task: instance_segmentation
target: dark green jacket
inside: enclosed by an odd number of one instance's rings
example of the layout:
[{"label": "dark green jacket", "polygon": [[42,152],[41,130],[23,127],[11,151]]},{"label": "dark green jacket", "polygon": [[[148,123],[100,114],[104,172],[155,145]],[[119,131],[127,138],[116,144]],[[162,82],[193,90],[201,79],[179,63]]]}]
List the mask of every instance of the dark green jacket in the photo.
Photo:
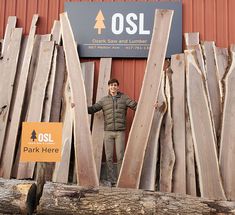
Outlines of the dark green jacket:
[{"label": "dark green jacket", "polygon": [[134,110],[136,110],[137,103],[129,98],[128,96],[122,93],[118,92],[118,93],[114,100],[111,95],[108,95],[104,97],[99,101],[93,105],[89,107],[88,108],[88,114],[92,114],[101,110],[103,111],[104,119],[104,130],[107,131],[121,131],[126,129],[126,117],[127,109],[128,107]]}]

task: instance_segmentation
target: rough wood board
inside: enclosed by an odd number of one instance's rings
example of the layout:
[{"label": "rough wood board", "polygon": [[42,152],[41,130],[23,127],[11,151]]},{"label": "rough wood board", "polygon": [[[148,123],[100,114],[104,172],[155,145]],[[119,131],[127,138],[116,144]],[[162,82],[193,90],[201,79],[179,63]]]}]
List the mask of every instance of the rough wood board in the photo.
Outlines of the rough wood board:
[{"label": "rough wood board", "polygon": [[53,26],[51,32],[52,37],[52,41],[55,41],[56,44],[60,44],[61,38],[61,26],[60,21],[56,20],[55,20],[53,24]]},{"label": "rough wood board", "polygon": [[235,111],[235,98],[234,100],[235,87],[234,83],[235,79],[235,52],[232,50],[232,63],[226,76],[225,80],[225,96],[223,113],[222,124],[221,138],[220,145],[220,151],[219,160],[222,179],[226,196],[228,200],[235,200],[235,170],[234,166],[235,160],[235,134],[234,130],[235,114],[234,109]]},{"label": "rough wood board", "polygon": [[8,48],[5,52],[5,56],[3,57],[1,66],[0,87],[0,93],[1,91],[0,100],[0,160],[2,156],[2,152],[4,145],[4,139],[8,122],[8,117],[10,109],[11,102],[14,84],[16,73],[17,65],[20,49],[22,34],[22,28],[15,28],[17,29],[12,29],[12,32],[11,37],[9,41]]},{"label": "rough wood board", "polygon": [[70,85],[68,79],[67,80],[65,85],[64,94],[64,101],[63,105],[65,106],[64,110],[63,123],[62,144],[62,146],[61,161],[56,163],[55,168],[53,175],[53,182],[69,183],[68,182],[69,168],[72,139],[73,120],[71,102],[71,96]]},{"label": "rough wood board", "polygon": [[198,67],[196,63],[193,55],[194,51],[185,51],[186,57],[187,91],[187,98],[190,116],[190,120],[191,124],[194,145],[198,170],[200,191],[202,197],[206,197],[212,199],[217,199],[226,200],[220,177],[216,146],[214,133],[210,116],[210,112],[207,99],[206,90],[203,81],[201,77],[202,74]]},{"label": "rough wood board", "polygon": [[161,85],[160,88],[159,93],[157,97],[157,103],[158,105],[155,111],[153,119],[149,137],[147,145],[144,159],[139,188],[141,189],[154,191],[155,189],[156,177],[156,170],[158,158],[159,142],[160,130],[162,122],[162,120],[167,108],[167,104],[164,90],[165,84],[165,75],[162,75]]},{"label": "rough wood board", "polygon": [[215,48],[215,43],[212,41],[204,41],[202,44],[204,54],[205,58],[205,62],[207,82],[209,94],[212,110],[212,115],[217,136],[218,137],[220,133],[221,115],[222,109],[220,99],[220,92],[219,81],[217,77],[217,68],[215,62],[215,52],[214,54]]},{"label": "rough wood board", "polygon": [[81,186],[99,186],[99,181],[97,175],[96,167],[93,153],[92,142],[89,124],[85,89],[80,63],[79,57],[77,52],[77,48],[69,21],[67,13],[62,13],[60,16],[61,25],[62,29],[62,38],[64,47],[66,63],[68,72],[68,76],[70,81],[71,87],[73,109],[74,119],[74,138],[75,152],[75,156],[77,171],[77,180]]},{"label": "rough wood board", "polygon": [[118,187],[138,188],[140,180],[141,172],[144,159],[144,153],[146,148],[154,113],[154,104],[160,87],[160,83],[166,51],[169,35],[173,13],[173,10],[156,10],[155,19],[151,43],[146,69],[139,100],[137,108],[129,136],[127,146],[124,157],[117,184]]},{"label": "rough wood board", "polygon": [[173,144],[173,135],[172,131],[173,125],[172,116],[171,111],[172,113],[171,100],[170,83],[168,75],[166,75],[165,92],[165,93],[167,100],[167,111],[164,117],[163,124],[164,125],[163,130],[161,127],[160,140],[160,148],[161,146],[160,152],[161,150],[160,157],[160,173],[159,186],[159,190],[162,192],[172,192],[172,184],[173,170],[175,162],[175,154]]},{"label": "rough wood board", "polygon": [[[35,75],[35,79],[33,83],[31,97],[29,105],[27,118],[26,121],[29,122],[40,122],[41,120],[45,95],[46,88],[48,81],[50,71],[51,67],[51,63],[54,49],[54,44],[53,40],[48,42],[41,42],[39,57],[37,70]],[[19,164],[17,176],[18,179],[27,178],[33,178],[34,169],[35,165],[35,162],[20,162]]]},{"label": "rough wood board", "polygon": [[[20,69],[20,75],[17,89],[16,90],[15,98],[11,113],[12,113],[11,117],[11,121],[9,123],[8,132],[6,140],[6,145],[14,143],[15,144],[17,139],[18,131],[20,124],[21,114],[24,98],[28,73],[31,58],[33,47],[35,31],[36,31],[36,27],[35,25],[38,19],[38,15],[34,15],[33,18],[31,25],[30,32],[27,41],[27,43],[22,64],[22,66]],[[12,161],[11,159],[9,168],[11,167],[13,160]],[[10,168],[9,171],[11,171]]]},{"label": "rough wood board", "polygon": [[189,46],[193,46],[199,44],[199,32],[194,32],[190,33],[184,33],[185,43],[187,47]]},{"label": "rough wood board", "polygon": [[173,137],[175,156],[175,164],[173,174],[173,192],[177,193],[186,194],[186,152],[185,147],[186,149],[185,142],[186,137],[185,130],[185,65],[184,54],[178,54],[173,56],[172,54],[171,59],[172,81],[172,109],[173,131]]},{"label": "rough wood board", "polygon": [[[94,153],[98,178],[100,178],[101,165],[102,159],[103,146],[104,132],[104,120],[102,110],[94,115],[92,131],[92,137]],[[111,68],[112,58],[101,58],[100,62],[99,75],[98,84],[97,89],[96,102],[100,100],[100,99],[108,94],[108,82],[110,78],[111,74]]]},{"label": "rough wood board", "polygon": [[2,47],[2,55],[3,57],[8,47],[10,41],[12,30],[12,29],[16,27],[16,24],[17,20],[16,16],[9,16],[8,19],[6,28],[3,42]]}]

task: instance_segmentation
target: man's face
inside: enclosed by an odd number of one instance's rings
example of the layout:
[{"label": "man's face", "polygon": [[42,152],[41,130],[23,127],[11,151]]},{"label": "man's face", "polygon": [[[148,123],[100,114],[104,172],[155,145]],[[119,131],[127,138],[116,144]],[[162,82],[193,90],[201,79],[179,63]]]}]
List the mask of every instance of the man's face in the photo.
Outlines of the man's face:
[{"label": "man's face", "polygon": [[112,83],[108,85],[108,88],[111,95],[116,95],[119,89],[119,87],[117,83]]}]

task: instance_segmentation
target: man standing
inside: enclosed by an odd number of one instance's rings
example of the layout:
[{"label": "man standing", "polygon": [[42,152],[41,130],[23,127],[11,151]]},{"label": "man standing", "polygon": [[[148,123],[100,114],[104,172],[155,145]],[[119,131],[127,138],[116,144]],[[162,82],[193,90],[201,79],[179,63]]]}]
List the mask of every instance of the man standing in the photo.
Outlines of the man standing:
[{"label": "man standing", "polygon": [[117,168],[117,174],[119,175],[120,170],[124,154],[125,142],[126,117],[127,109],[128,107],[134,110],[136,110],[137,103],[129,98],[128,96],[120,92],[119,91],[119,83],[117,79],[112,79],[108,81],[108,95],[104,97],[99,101],[93,105],[88,108],[88,114],[92,114],[101,110],[103,111],[104,117],[104,142],[106,159],[107,167],[107,179],[113,186],[116,182],[116,179],[114,175],[113,159],[113,155],[114,143],[116,146]]}]

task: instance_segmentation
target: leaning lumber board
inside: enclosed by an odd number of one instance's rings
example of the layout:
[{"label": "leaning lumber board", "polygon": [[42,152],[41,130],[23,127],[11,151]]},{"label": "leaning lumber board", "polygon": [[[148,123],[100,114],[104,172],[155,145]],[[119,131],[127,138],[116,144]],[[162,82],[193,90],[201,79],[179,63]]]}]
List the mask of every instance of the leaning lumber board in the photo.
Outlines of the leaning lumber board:
[{"label": "leaning lumber board", "polygon": [[[16,90],[15,98],[11,113],[12,113],[11,117],[11,121],[9,123],[8,132],[6,137],[5,144],[11,146],[13,150],[14,150],[18,134],[18,130],[20,125],[21,115],[24,98],[25,92],[28,73],[31,58],[33,47],[35,31],[36,31],[36,26],[35,26],[38,19],[38,15],[34,15],[33,18],[31,25],[30,32],[27,41],[27,43],[22,64],[20,71],[20,75],[18,83],[18,86]],[[13,158],[14,154],[13,152],[12,155],[7,163],[10,165],[4,170],[9,171],[7,174],[9,178],[11,170],[14,157]]]},{"label": "leaning lumber board", "polygon": [[1,65],[0,87],[0,93],[1,91],[0,100],[0,160],[2,156],[2,152],[4,145],[4,139],[8,121],[8,117],[10,109],[14,83],[16,74],[18,58],[19,56],[21,42],[22,34],[22,28],[14,28],[16,29],[12,29],[12,32],[11,37],[9,41],[8,48],[5,52],[5,54],[2,60]]},{"label": "leaning lumber board", "polygon": [[157,106],[154,115],[153,119],[150,133],[147,145],[144,159],[139,188],[142,189],[155,191],[156,175],[156,170],[158,158],[159,144],[159,140],[160,130],[162,122],[162,120],[167,108],[167,104],[165,95],[164,91],[165,85],[165,75],[162,75],[161,85],[157,99]]},{"label": "leaning lumber board", "polygon": [[172,192],[172,184],[173,170],[175,163],[175,154],[173,144],[173,135],[172,131],[173,126],[172,115],[171,98],[169,74],[166,75],[165,89],[165,93],[167,101],[167,111],[164,117],[163,123],[164,127],[162,129],[161,127],[160,140],[160,169],[159,186],[159,190],[162,192]]},{"label": "leaning lumber board", "polygon": [[175,163],[173,175],[173,192],[178,193],[186,194],[186,155],[185,136],[186,138],[185,129],[185,65],[184,54],[178,54],[176,55],[172,55],[171,58],[172,82],[171,81],[172,87],[172,107],[173,133],[173,137],[175,156]]},{"label": "leaning lumber board", "polygon": [[63,115],[63,121],[62,146],[61,161],[56,163],[55,165],[55,169],[53,175],[53,179],[52,177],[53,182],[68,183],[69,169],[72,140],[73,120],[71,102],[71,93],[70,86],[68,78],[67,78],[64,91],[64,100],[63,104],[64,108]]},{"label": "leaning lumber board", "polygon": [[55,20],[53,24],[53,26],[51,32],[52,37],[52,41],[56,41],[54,42],[59,45],[61,40],[61,26],[60,21],[56,20]]},{"label": "leaning lumber board", "polygon": [[[104,119],[102,111],[101,112],[95,113],[93,120],[92,133],[92,138],[94,154],[98,179],[100,178],[101,165],[102,159],[103,146],[104,132]],[[97,90],[96,98],[96,102],[97,102],[103,97],[107,95],[108,93],[107,88],[108,90],[108,82],[110,78],[111,74],[111,66],[112,58],[101,58],[100,63],[99,74]]]},{"label": "leaning lumber board", "polygon": [[[35,75],[35,79],[33,83],[31,97],[29,105],[27,118],[26,121],[29,122],[40,122],[42,117],[43,106],[44,102],[45,94],[51,67],[51,63],[53,55],[54,48],[54,44],[53,40],[48,42],[41,42],[39,57],[37,70]],[[33,178],[34,169],[35,165],[35,162],[20,162],[19,164],[17,176],[18,179],[29,178]]]},{"label": "leaning lumber board", "polygon": [[213,199],[220,199],[224,200],[226,199],[222,185],[219,169],[218,162],[216,146],[215,138],[212,125],[208,104],[205,85],[201,77],[202,74],[196,63],[194,56],[195,52],[191,50],[189,51],[185,51],[186,57],[186,68],[187,98],[189,110],[194,145],[198,170],[200,191],[202,197],[205,197]]},{"label": "leaning lumber board", "polygon": [[9,16],[8,19],[6,28],[3,42],[2,49],[2,55],[0,56],[4,56],[5,53],[8,48],[8,46],[10,41],[12,30],[12,29],[16,27],[16,24],[17,20],[16,16]]},{"label": "leaning lumber board", "polygon": [[190,33],[184,33],[184,35],[186,47],[193,46],[199,44],[199,32],[192,32]]},{"label": "leaning lumber board", "polygon": [[65,58],[63,48],[62,46],[58,46],[58,55],[56,65],[56,74],[53,94],[51,112],[50,117],[50,121],[53,122],[59,122],[60,120],[61,105],[63,92],[63,88],[65,75],[66,70],[65,65]]},{"label": "leaning lumber board", "polygon": [[218,137],[220,133],[221,116],[222,108],[221,110],[220,94],[219,81],[217,77],[216,67],[215,60],[215,43],[212,41],[204,41],[202,44],[205,60],[206,73],[207,73],[206,77],[207,77],[208,90],[211,104],[212,111],[212,115],[214,123],[216,133],[217,137]]},{"label": "leaning lumber board", "polygon": [[144,157],[145,150],[146,148],[154,113],[154,104],[156,100],[160,86],[161,75],[163,71],[163,67],[169,35],[173,13],[173,10],[156,10],[155,14],[155,18],[151,42],[148,59],[143,82],[139,100],[136,112],[130,132],[121,170],[118,179],[117,186],[120,187],[138,188],[140,180],[141,173]]},{"label": "leaning lumber board", "polygon": [[73,107],[74,123],[74,138],[75,152],[75,156],[77,171],[77,180],[80,186],[99,186],[99,181],[97,175],[96,167],[93,153],[92,142],[89,123],[85,89],[81,68],[79,57],[77,52],[77,48],[67,14],[68,13],[61,13],[60,17],[62,32],[62,38],[64,47],[66,63],[69,77],[71,90]]},{"label": "leaning lumber board", "polygon": [[87,189],[74,185],[70,185],[55,183],[46,183],[43,192],[39,205],[37,208],[37,214],[58,215],[72,215],[111,214],[120,214],[124,215],[133,214],[160,214],[158,215],[166,214],[170,215],[181,214],[193,215],[210,214],[232,214],[235,208],[235,202],[216,201],[171,193],[152,192],[141,190],[125,189],[101,187],[98,189]]},{"label": "leaning lumber board", "polygon": [[220,152],[219,157],[220,169],[223,183],[226,196],[228,200],[235,200],[235,170],[234,166],[235,158],[234,153],[235,155],[235,138],[234,127],[235,117],[234,113],[235,107],[235,98],[234,100],[235,87],[234,83],[235,77],[235,51],[231,49],[232,59],[232,63],[226,76],[224,81],[225,83],[225,95],[223,112],[222,123],[221,139],[220,144]]},{"label": "leaning lumber board", "polygon": [[34,193],[36,189],[36,186],[33,181],[28,181],[12,180],[14,179],[9,180],[5,180],[1,178],[0,179],[0,213],[3,214],[32,214],[33,210],[36,205],[33,204],[35,199]]}]

